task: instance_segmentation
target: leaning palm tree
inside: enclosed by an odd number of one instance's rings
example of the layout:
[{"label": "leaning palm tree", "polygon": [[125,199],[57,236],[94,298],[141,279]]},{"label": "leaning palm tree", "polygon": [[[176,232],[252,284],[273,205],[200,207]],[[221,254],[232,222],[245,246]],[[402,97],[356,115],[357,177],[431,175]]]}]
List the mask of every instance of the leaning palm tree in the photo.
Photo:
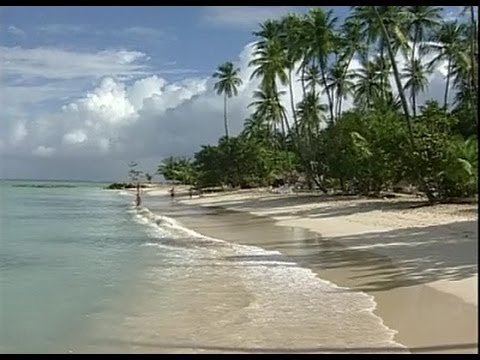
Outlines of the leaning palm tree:
[{"label": "leaning palm tree", "polygon": [[231,62],[226,62],[218,67],[217,71],[213,75],[214,78],[218,78],[218,81],[215,83],[214,88],[218,95],[224,95],[224,119],[225,135],[228,140],[229,134],[228,130],[227,107],[227,98],[231,98],[234,94],[236,96],[238,93],[237,87],[241,85],[243,81],[238,77],[239,72],[239,68],[235,69]]},{"label": "leaning palm tree", "polygon": [[[376,53],[378,50],[380,59],[379,63],[384,66],[382,71],[389,72],[391,65],[393,73],[398,75],[398,69],[393,69],[396,65],[396,55],[400,49],[405,54],[409,47],[406,35],[409,16],[404,7],[398,6],[354,6],[353,11],[352,18],[360,22],[360,28],[365,40],[369,46],[366,52],[367,58],[370,58],[370,46]],[[388,85],[388,79],[381,78],[382,97],[388,94],[386,87]],[[407,105],[402,107],[408,109]],[[389,61],[385,61],[388,57]]]},{"label": "leaning palm tree", "polygon": [[[394,16],[390,16],[386,18],[382,18],[376,6],[374,6],[374,11],[378,21],[380,22],[381,31],[386,43],[388,53],[392,66],[393,73],[396,85],[400,98],[402,107],[407,125],[410,150],[411,155],[415,157],[416,152],[416,148],[410,116],[405,91],[402,86],[400,73],[398,69],[395,57],[395,53],[392,45],[390,33],[396,34],[395,36],[399,43],[399,47],[404,46],[405,38],[402,32],[401,19],[397,18]],[[422,186],[424,188],[429,201],[433,201],[435,198],[431,190],[422,177],[418,169],[415,168],[417,180]],[[385,23],[386,20],[389,24],[388,29]]]},{"label": "leaning palm tree", "polygon": [[[408,105],[401,81],[401,77],[397,65],[395,49],[396,51],[401,47],[407,47],[402,20],[394,11],[401,11],[398,9],[391,9],[386,13],[380,14],[379,7],[374,6],[373,10],[377,18],[382,34],[383,39],[385,40],[389,58],[391,64],[396,85],[402,103],[402,107],[410,128],[410,117],[408,107]],[[400,8],[391,6],[390,8]]]},{"label": "leaning palm tree", "polygon": [[405,82],[404,88],[406,91],[410,91],[410,97],[412,104],[412,108],[413,116],[416,117],[417,102],[416,101],[418,94],[424,92],[428,86],[429,83],[428,76],[432,71],[423,64],[420,59],[416,59],[412,63],[408,63],[403,70],[402,78],[406,79],[406,84]]}]

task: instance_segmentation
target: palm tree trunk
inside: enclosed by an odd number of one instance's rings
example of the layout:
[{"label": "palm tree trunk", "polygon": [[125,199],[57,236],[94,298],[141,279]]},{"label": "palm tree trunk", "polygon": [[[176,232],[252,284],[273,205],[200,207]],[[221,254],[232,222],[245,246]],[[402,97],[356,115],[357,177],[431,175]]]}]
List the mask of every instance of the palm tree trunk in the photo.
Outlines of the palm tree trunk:
[{"label": "palm tree trunk", "polygon": [[413,117],[416,118],[416,99],[415,92],[412,87],[411,92],[412,107],[413,113]]},{"label": "palm tree trunk", "polygon": [[303,94],[303,98],[305,98],[306,94],[305,77],[305,59],[303,59],[301,67],[302,67],[301,78],[301,82]]},{"label": "palm tree trunk", "polygon": [[[420,30],[421,29],[417,26],[415,30],[415,33],[413,41],[411,59],[411,66],[412,70],[414,69],[415,57],[415,51],[416,45],[418,41]],[[411,93],[412,103],[412,108],[413,116],[415,119],[416,115],[416,95],[414,89],[412,85]]]},{"label": "palm tree trunk", "polygon": [[339,117],[338,114],[339,103],[339,99],[338,92],[335,96],[335,101],[334,110],[335,118],[337,119]]},{"label": "palm tree trunk", "polygon": [[226,139],[228,140],[229,136],[228,129],[227,109],[227,95],[225,92],[224,97],[224,123]]},{"label": "palm tree trunk", "polygon": [[327,94],[329,109],[331,117],[331,121],[334,122],[335,120],[333,110],[333,106],[332,97],[329,90],[326,86],[326,79],[324,66],[323,62],[320,61],[320,67],[322,76],[322,80],[325,87],[325,90]]},{"label": "palm tree trunk", "polygon": [[[346,77],[348,73],[348,69],[355,54],[355,51],[352,51],[350,54],[348,62],[346,63],[344,72],[342,76],[341,81],[345,81]],[[342,112],[341,110],[342,110],[343,95],[341,95],[339,101],[339,106],[338,117],[340,117]]]},{"label": "palm tree trunk", "polygon": [[384,51],[384,43],[385,42],[381,41],[380,48],[380,56],[381,62],[380,60],[381,68],[380,85],[380,89],[382,97],[385,101],[386,97],[385,84],[383,73],[384,69],[385,58]]},{"label": "palm tree trunk", "polygon": [[447,76],[445,89],[444,96],[444,111],[447,112],[448,102],[448,96],[450,80],[451,66],[451,57],[449,57],[447,68]]},{"label": "palm tree trunk", "polygon": [[409,131],[411,130],[410,117],[408,109],[408,103],[406,99],[405,93],[401,83],[400,76],[395,57],[388,32],[381,17],[380,16],[376,7],[374,7],[375,13],[381,25],[382,32],[385,38],[388,52],[393,70],[396,84],[399,95],[401,99],[402,106],[409,126]]},{"label": "palm tree trunk", "polygon": [[338,116],[340,119],[342,112],[343,96],[341,96],[339,100],[339,109]]},{"label": "palm tree trunk", "polygon": [[297,118],[295,110],[295,106],[293,88],[292,84],[291,69],[289,69],[288,74],[289,87],[290,97],[290,103],[294,121],[296,132],[298,129],[298,125]]}]

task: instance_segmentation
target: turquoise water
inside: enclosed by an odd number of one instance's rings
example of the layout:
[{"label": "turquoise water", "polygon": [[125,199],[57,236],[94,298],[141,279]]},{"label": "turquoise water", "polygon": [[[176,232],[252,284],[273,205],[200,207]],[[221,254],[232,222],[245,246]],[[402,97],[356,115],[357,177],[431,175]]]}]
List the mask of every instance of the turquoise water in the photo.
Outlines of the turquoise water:
[{"label": "turquoise water", "polygon": [[[367,294],[347,291],[319,278],[309,270],[301,267],[278,252],[267,251],[258,247],[239,245],[201,235],[188,228],[188,216],[201,216],[203,209],[178,206],[167,197],[144,197],[143,208],[135,209],[133,196],[125,192],[104,190],[104,184],[25,181],[0,181],[0,353],[63,353],[226,352],[241,348],[265,348],[282,349],[360,346],[392,346],[393,332],[382,324],[381,320],[372,314],[375,304]],[[188,214],[181,222],[163,215],[173,210]]]},{"label": "turquoise water", "polygon": [[67,352],[72,345],[80,342],[90,315],[101,311],[108,306],[109,301],[121,293],[139,268],[143,248],[139,246],[149,237],[143,226],[132,221],[131,215],[126,210],[131,204],[117,193],[102,190],[103,184],[85,183],[68,183],[69,187],[18,187],[18,185],[64,185],[65,183],[54,182],[2,181],[0,185],[1,212],[0,217],[0,307],[1,325],[0,352]]}]

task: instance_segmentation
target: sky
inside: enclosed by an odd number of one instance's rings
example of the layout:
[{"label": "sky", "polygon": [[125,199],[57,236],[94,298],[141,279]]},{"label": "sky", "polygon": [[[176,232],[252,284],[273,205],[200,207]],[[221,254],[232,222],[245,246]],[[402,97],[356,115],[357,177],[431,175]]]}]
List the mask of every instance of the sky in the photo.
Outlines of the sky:
[{"label": "sky", "polygon": [[[291,11],[306,12],[308,7],[281,6],[167,7],[0,7],[0,178],[93,180],[102,181],[126,180],[129,162],[136,161],[144,172],[154,173],[162,158],[172,155],[192,156],[203,144],[214,143],[223,133],[223,100],[213,92],[214,81],[211,77],[217,66],[226,61],[231,61],[239,68],[243,84],[229,106],[231,133],[238,133],[251,110],[247,107],[259,80],[250,80],[251,69],[247,65],[252,58],[253,31],[267,18],[279,17]],[[443,75],[441,67],[431,78],[432,84],[426,98],[442,98]],[[341,20],[346,16],[349,6],[325,7]],[[462,7],[444,7],[445,18],[455,18]],[[298,82],[293,88],[299,95],[300,89]]]}]

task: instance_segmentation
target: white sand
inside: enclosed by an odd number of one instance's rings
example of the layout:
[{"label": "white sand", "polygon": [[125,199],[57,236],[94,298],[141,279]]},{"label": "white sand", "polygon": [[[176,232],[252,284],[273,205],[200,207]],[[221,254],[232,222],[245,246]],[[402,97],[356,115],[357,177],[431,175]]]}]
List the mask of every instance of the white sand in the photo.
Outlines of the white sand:
[{"label": "white sand", "polygon": [[[478,288],[477,284],[478,266],[472,271],[471,264],[478,264],[478,235],[477,224],[478,216],[477,205],[467,204],[445,204],[413,208],[409,207],[421,204],[424,200],[412,197],[406,197],[384,200],[352,198],[341,198],[288,194],[273,194],[258,190],[246,190],[229,193],[210,194],[190,200],[186,198],[181,202],[205,206],[218,206],[271,217],[278,221],[278,225],[302,227],[319,233],[326,238],[331,238],[354,249],[365,249],[387,256],[400,266],[408,259],[428,259],[434,257],[441,264],[419,261],[415,266],[423,272],[430,270],[434,273],[443,264],[445,272],[460,272],[468,263],[470,274],[460,280],[454,277],[428,282],[427,285],[443,292],[450,293],[477,307]],[[452,251],[452,242],[458,243],[456,251]],[[166,192],[162,190],[151,194],[162,195]],[[381,233],[387,233],[384,238]]]}]

